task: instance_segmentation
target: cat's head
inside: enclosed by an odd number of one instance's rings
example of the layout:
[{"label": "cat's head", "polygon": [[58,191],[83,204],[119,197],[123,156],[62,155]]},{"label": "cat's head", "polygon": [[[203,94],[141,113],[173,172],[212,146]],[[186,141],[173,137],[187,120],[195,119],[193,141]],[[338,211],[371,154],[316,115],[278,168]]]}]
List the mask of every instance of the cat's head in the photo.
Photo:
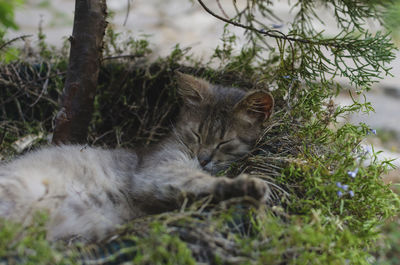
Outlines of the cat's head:
[{"label": "cat's head", "polygon": [[202,79],[194,77],[190,75],[177,72],[178,91],[183,100],[183,104],[175,130],[175,134],[178,138],[190,151],[191,155],[198,159],[200,165],[207,171],[214,174],[221,170],[226,168],[231,163],[247,154],[252,149],[262,130],[263,122],[269,118],[273,110],[274,102],[272,95],[266,92],[258,91],[246,92],[240,89],[213,85]]}]

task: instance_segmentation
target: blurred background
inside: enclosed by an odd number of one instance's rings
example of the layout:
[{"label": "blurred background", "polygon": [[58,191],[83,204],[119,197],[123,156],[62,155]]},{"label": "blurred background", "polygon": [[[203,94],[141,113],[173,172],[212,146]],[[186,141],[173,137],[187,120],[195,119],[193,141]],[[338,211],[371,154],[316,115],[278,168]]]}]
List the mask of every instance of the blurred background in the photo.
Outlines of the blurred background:
[{"label": "blurred background", "polygon": [[[146,37],[150,41],[154,56],[168,55],[178,42],[182,48],[191,47],[191,51],[195,57],[206,58],[212,54],[216,46],[221,44],[220,40],[225,24],[210,15],[195,1],[179,0],[107,0],[110,15],[109,26],[122,35],[132,35],[136,37]],[[366,94],[366,100],[371,102],[376,113],[362,114],[353,114],[343,120],[355,123],[364,122],[377,132],[375,136],[372,133],[365,144],[372,144],[376,150],[384,150],[380,155],[383,158],[393,158],[395,166],[400,166],[400,141],[400,59],[396,58],[392,63],[392,76],[383,77],[381,81],[375,84],[372,90]],[[72,33],[73,21],[74,0],[25,0],[18,5],[15,11],[15,22],[18,28],[7,32],[6,38],[12,38],[27,34],[33,35],[26,39],[34,48],[38,38],[39,29],[45,37],[48,44],[61,48]],[[390,31],[396,46],[400,46],[400,0],[388,10],[384,21],[386,28]],[[288,23],[293,17],[286,1],[275,1],[274,7],[276,22],[271,26],[278,29],[284,33],[288,31]],[[335,22],[327,10],[321,5],[320,10],[324,19],[323,23],[315,20],[315,27],[323,32],[328,36],[337,33]],[[222,10],[218,4],[224,7],[224,11],[228,14],[234,10],[229,10],[231,0],[204,1],[213,10],[221,12]],[[353,101],[349,95],[351,88],[345,79],[339,80],[340,82],[349,87],[349,91],[343,91],[337,98],[337,104],[348,105]],[[382,30],[382,26],[371,20],[366,22],[371,31]],[[239,38],[236,49],[240,49],[242,30],[238,28],[230,28]],[[394,170],[389,173],[389,180],[400,178],[400,170]],[[400,52],[396,50],[397,58]]]}]

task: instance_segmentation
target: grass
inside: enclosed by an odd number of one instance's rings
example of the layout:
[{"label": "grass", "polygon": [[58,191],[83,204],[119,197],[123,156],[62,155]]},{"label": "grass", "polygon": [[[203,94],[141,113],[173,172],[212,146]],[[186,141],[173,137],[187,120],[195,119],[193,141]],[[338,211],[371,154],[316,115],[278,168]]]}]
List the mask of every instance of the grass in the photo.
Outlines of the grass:
[{"label": "grass", "polygon": [[[271,90],[276,100],[275,114],[265,127],[264,133],[250,156],[229,168],[224,174],[232,177],[244,172],[270,182],[272,197],[267,205],[261,205],[247,198],[227,201],[214,206],[205,200],[176,211],[134,220],[108,240],[90,245],[55,245],[45,241],[45,218],[41,217],[26,228],[3,220],[0,239],[0,259],[28,264],[80,264],[83,260],[97,264],[117,264],[123,260],[130,261],[134,264],[193,264],[197,263],[222,264],[369,264],[379,259],[377,244],[383,224],[398,211],[399,198],[379,177],[391,166],[390,161],[377,161],[375,153],[362,149],[360,144],[371,130],[364,125],[337,124],[336,119],[345,113],[369,109],[370,105],[356,102],[348,108],[338,108],[332,101],[336,92],[329,87],[322,87],[317,83],[304,84],[286,74],[273,56],[267,69],[250,63],[252,55],[245,50],[216,69],[192,60],[178,45],[170,56],[150,63],[145,58],[150,52],[145,41],[132,40],[123,44],[140,55],[133,60],[111,60],[103,65],[99,79],[99,88],[95,100],[95,110],[89,130],[88,144],[109,147],[131,147],[150,144],[158,141],[167,134],[179,108],[173,75],[175,69],[207,78],[212,82],[224,85]],[[0,150],[6,159],[18,155],[12,144],[24,136],[43,134],[29,149],[44,144],[52,129],[52,121],[57,109],[57,100],[62,88],[66,67],[66,55],[53,56],[49,58],[39,57],[36,61],[7,63],[0,66]],[[115,36],[108,32],[110,44]],[[112,45],[105,50],[113,54]],[[50,53],[41,52],[42,56]]]}]

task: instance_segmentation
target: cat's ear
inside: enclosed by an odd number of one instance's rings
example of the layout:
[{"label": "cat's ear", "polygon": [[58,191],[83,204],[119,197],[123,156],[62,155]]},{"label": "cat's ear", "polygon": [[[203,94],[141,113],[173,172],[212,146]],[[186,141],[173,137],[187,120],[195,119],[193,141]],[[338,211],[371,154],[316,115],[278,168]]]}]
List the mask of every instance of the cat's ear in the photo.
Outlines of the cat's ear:
[{"label": "cat's ear", "polygon": [[274,104],[273,96],[269,93],[262,91],[254,91],[247,94],[234,108],[234,112],[237,117],[242,120],[251,124],[262,122],[268,119],[272,113]]},{"label": "cat's ear", "polygon": [[178,71],[175,71],[176,75],[176,78],[178,86],[178,92],[181,96],[185,102],[191,105],[198,105],[206,98],[211,94],[210,87],[210,83],[203,79],[195,77],[191,75],[182,73]]}]

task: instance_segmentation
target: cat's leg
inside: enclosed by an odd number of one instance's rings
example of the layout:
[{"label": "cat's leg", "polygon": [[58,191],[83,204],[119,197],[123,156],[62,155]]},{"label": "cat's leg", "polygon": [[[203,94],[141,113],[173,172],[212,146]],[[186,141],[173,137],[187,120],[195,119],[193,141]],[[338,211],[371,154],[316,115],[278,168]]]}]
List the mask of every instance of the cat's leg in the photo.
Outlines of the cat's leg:
[{"label": "cat's leg", "polygon": [[156,167],[145,175],[139,176],[133,183],[133,194],[140,201],[144,203],[143,208],[150,210],[152,205],[155,207],[154,212],[159,212],[166,209],[172,209],[178,207],[184,198],[195,199],[211,195],[214,201],[219,201],[236,197],[249,196],[259,200],[264,201],[268,199],[270,194],[270,190],[268,184],[262,180],[257,178],[253,178],[246,175],[241,175],[232,179],[225,177],[214,177],[203,171],[193,168],[187,168],[182,165],[179,167],[175,166],[162,166]]},{"label": "cat's leg", "polygon": [[211,195],[213,196],[214,200],[223,200],[236,197],[249,196],[259,200],[267,200],[269,193],[269,187],[263,180],[249,176],[245,174],[239,176],[235,178],[219,177],[215,177],[199,170],[197,171],[193,171],[182,177],[174,179],[174,181],[165,183],[171,188],[176,190],[187,196],[196,198]]}]

